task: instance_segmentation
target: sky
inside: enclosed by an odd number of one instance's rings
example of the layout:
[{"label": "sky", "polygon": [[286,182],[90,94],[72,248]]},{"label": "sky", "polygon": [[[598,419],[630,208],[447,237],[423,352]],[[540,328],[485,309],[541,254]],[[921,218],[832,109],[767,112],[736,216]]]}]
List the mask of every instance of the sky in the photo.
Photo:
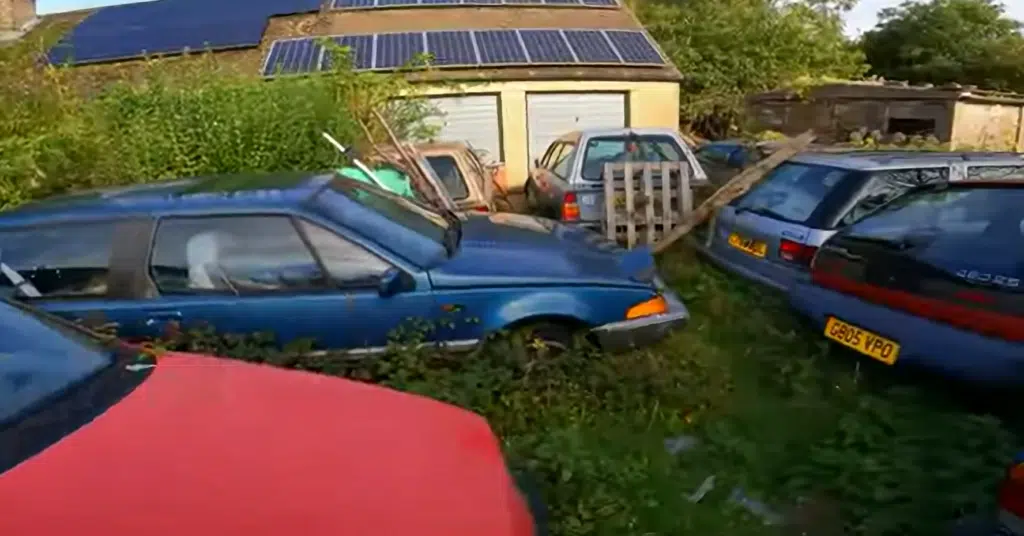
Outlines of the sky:
[{"label": "sky", "polygon": [[[903,0],[859,0],[858,4],[851,12],[846,15],[846,30],[849,35],[856,36],[873,27],[877,19],[878,10],[898,5]],[[37,0],[37,9],[40,14],[44,14],[96,7],[128,2],[121,0]],[[1007,12],[1011,17],[1024,21],[1024,0],[1003,0],[1008,7]]]}]

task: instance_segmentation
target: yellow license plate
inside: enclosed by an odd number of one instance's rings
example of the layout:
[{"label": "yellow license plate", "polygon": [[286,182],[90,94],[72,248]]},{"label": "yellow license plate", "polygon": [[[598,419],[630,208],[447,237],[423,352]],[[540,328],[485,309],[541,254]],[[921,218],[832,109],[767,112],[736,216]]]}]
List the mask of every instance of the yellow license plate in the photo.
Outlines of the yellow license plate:
[{"label": "yellow license plate", "polygon": [[900,352],[900,345],[896,342],[847,323],[834,317],[829,317],[825,327],[824,333],[826,337],[872,358],[890,365],[894,364]]},{"label": "yellow license plate", "polygon": [[733,247],[752,255],[762,258],[766,257],[767,248],[767,244],[759,241],[744,238],[737,234],[733,233],[728,238],[728,244]]}]

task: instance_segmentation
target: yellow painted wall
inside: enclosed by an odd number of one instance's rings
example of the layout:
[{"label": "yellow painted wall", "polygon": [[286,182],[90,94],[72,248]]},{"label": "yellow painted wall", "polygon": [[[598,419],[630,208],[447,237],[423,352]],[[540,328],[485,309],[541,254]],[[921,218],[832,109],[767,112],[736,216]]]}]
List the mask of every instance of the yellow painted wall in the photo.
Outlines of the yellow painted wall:
[{"label": "yellow painted wall", "polygon": [[958,102],[956,106],[953,124],[953,131],[951,139],[955,148],[970,149],[1003,150],[1024,151],[1024,129],[1021,124],[1023,107],[1013,105],[985,104]]},{"label": "yellow painted wall", "polygon": [[510,81],[484,84],[471,84],[455,88],[425,86],[419,94],[426,96],[434,96],[483,93],[500,95],[501,132],[508,184],[514,189],[521,187],[528,177],[528,151],[527,112],[526,93],[549,92],[626,92],[627,127],[656,127],[679,128],[679,84],[674,82],[586,81]]}]

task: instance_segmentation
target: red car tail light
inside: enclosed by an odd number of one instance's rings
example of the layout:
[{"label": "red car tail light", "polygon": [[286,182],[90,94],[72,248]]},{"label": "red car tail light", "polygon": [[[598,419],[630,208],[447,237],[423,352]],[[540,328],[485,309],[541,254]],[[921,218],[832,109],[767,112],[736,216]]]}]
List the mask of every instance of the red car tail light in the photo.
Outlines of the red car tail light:
[{"label": "red car tail light", "polygon": [[577,200],[577,195],[573,192],[569,192],[564,194],[561,210],[561,219],[564,221],[575,221],[580,219],[580,209]]},{"label": "red car tail light", "polygon": [[807,245],[786,239],[782,239],[779,246],[778,254],[781,259],[804,266],[809,266],[818,249],[817,247]]},{"label": "red car tail light", "polygon": [[1002,509],[1020,517],[1024,517],[1024,463],[1018,463],[1011,468],[999,489],[998,498],[999,505]]}]

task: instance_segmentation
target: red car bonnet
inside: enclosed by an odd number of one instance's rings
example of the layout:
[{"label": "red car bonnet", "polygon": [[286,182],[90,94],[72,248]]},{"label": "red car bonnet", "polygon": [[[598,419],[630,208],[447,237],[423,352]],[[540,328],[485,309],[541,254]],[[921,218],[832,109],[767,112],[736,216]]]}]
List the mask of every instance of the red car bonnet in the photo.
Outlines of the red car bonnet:
[{"label": "red car bonnet", "polygon": [[532,530],[528,512],[507,471],[497,442],[485,420],[468,411],[427,399],[357,382],[229,360],[184,354],[163,355],[152,375],[132,393],[85,426],[0,477],[0,534],[44,536],[92,535],[117,536],[344,535],[530,536]]}]

